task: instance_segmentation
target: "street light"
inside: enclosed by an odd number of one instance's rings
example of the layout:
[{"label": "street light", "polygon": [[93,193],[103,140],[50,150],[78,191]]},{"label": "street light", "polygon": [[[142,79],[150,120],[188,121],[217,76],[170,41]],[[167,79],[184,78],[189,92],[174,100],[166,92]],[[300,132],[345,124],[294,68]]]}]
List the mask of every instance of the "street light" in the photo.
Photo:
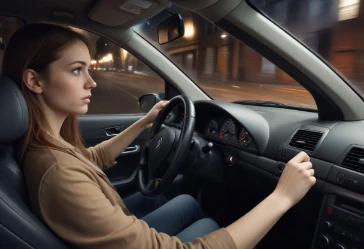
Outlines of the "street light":
[{"label": "street light", "polygon": [[338,11],[338,20],[341,21],[351,19],[358,17],[359,13],[360,4],[360,0],[339,0]]},{"label": "street light", "polygon": [[186,23],[184,24],[185,28],[184,26],[185,30],[184,37],[189,38],[193,37],[195,33],[195,28],[193,24],[192,20],[190,21],[186,21]]},{"label": "street light", "polygon": [[105,56],[102,58],[103,63],[104,62],[108,62],[113,60],[113,58],[112,54],[109,54]]}]

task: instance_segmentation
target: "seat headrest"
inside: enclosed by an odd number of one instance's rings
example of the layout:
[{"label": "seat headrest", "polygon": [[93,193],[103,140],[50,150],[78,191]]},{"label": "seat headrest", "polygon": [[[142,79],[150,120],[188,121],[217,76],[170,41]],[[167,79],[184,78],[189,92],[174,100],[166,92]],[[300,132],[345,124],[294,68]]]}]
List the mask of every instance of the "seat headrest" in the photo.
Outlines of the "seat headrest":
[{"label": "seat headrest", "polygon": [[24,135],[27,130],[29,123],[29,116],[27,107],[26,102],[18,85],[14,81],[9,78],[4,76],[0,76],[0,145],[6,145],[10,143]]}]

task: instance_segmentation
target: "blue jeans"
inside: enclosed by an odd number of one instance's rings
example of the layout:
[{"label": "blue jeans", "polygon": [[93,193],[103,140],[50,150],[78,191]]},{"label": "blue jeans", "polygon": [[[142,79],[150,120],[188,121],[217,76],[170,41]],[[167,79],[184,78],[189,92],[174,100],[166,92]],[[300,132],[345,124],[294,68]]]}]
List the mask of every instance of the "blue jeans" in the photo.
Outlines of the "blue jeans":
[{"label": "blue jeans", "polygon": [[[139,193],[133,195],[124,199],[124,202],[130,212],[146,222],[151,227],[155,229],[159,232],[167,233],[171,236],[176,236],[183,242],[191,242],[196,239],[221,228],[216,222],[208,218],[204,218],[204,215],[198,203],[192,196],[186,195],[182,195],[178,196],[156,209],[152,208],[156,205],[152,200],[146,198]],[[148,214],[143,217],[138,216],[143,208]],[[138,211],[135,213],[132,211],[134,210]],[[148,208],[151,212],[148,213]]]}]

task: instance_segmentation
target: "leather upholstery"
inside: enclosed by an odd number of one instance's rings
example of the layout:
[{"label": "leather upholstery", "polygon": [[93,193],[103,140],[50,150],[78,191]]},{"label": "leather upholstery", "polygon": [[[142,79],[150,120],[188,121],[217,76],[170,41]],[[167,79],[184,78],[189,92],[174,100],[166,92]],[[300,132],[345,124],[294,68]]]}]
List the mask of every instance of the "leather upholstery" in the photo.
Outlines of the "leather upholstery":
[{"label": "leather upholstery", "polygon": [[10,145],[13,141],[21,137],[25,132],[28,126],[29,119],[28,112],[25,101],[18,86],[11,80],[3,76],[0,76],[0,248],[9,249],[7,248],[16,249],[28,248],[41,249],[65,249],[70,248],[63,243],[52,231],[33,214],[29,202],[25,181],[19,166],[15,161],[12,147]]},{"label": "leather upholstery", "polygon": [[22,95],[20,88],[9,78],[4,76],[0,76],[0,136],[0,144],[4,145],[9,143],[15,140],[20,137],[26,132],[29,122],[29,118],[28,111],[24,97]]}]

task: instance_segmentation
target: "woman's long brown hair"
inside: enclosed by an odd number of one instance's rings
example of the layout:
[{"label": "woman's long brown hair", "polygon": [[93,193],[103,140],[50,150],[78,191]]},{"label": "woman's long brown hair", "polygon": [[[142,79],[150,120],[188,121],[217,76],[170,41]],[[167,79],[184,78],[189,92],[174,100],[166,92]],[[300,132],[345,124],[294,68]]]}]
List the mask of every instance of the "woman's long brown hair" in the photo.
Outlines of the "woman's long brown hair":
[{"label": "woman's long brown hair", "polygon": [[[51,24],[41,23],[26,25],[15,32],[9,41],[4,53],[3,64],[3,75],[7,76],[17,83],[20,87],[26,101],[29,113],[29,126],[24,136],[16,143],[17,157],[18,163],[21,164],[24,155],[29,147],[39,148],[50,147],[57,148],[62,150],[62,148],[53,143],[51,138],[46,132],[51,130],[49,124],[36,98],[36,94],[27,88],[22,79],[25,69],[32,69],[39,73],[46,73],[49,64],[58,59],[60,52],[75,41],[80,40],[86,44],[91,54],[91,47],[87,38],[70,28]],[[61,136],[68,142],[80,150],[84,156],[89,157],[81,137],[78,123],[77,116],[73,114],[69,114],[64,122],[60,132]]]}]

